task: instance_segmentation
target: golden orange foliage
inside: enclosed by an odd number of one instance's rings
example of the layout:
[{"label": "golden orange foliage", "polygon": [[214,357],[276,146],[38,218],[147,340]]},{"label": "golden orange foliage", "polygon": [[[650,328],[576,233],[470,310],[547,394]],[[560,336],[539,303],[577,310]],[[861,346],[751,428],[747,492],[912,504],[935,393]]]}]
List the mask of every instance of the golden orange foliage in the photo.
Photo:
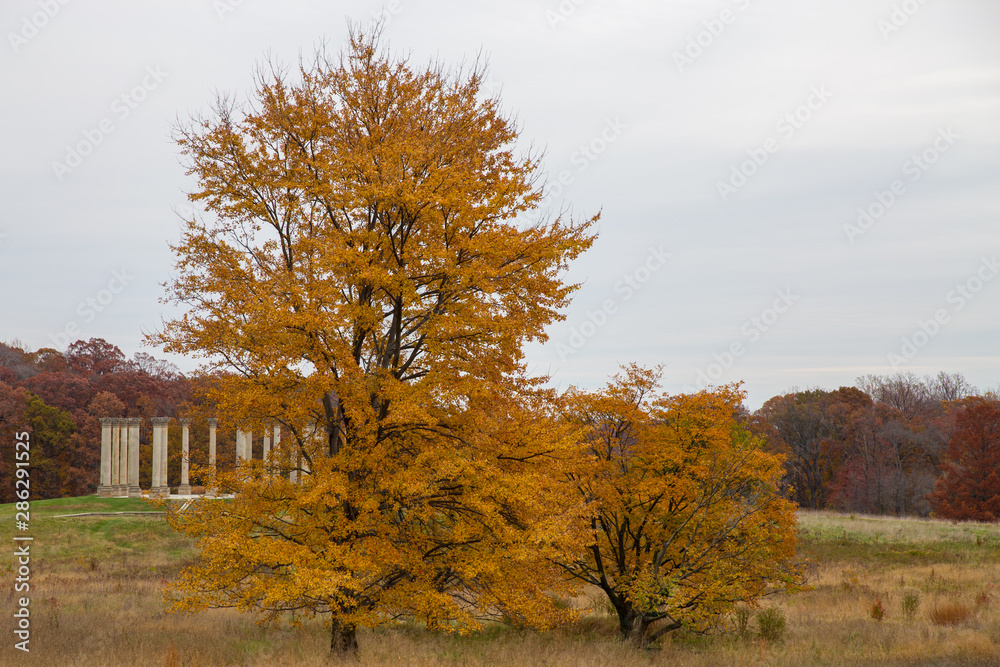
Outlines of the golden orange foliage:
[{"label": "golden orange foliage", "polygon": [[286,612],[331,614],[333,652],[356,651],[355,629],[402,617],[422,619],[432,626],[462,629],[497,616],[538,627],[560,618],[551,596],[563,588],[549,559],[573,540],[579,500],[564,484],[579,461],[579,439],[552,406],[555,397],[525,372],[521,349],[525,341],[540,340],[576,286],[561,282],[561,270],[592,243],[591,220],[524,220],[539,205],[538,158],[514,153],[516,127],[481,90],[483,71],[450,73],[435,65],[419,69],[386,53],[378,37],[355,31],[338,61],[319,53],[313,63],[300,65],[294,84],[279,67],[258,75],[255,103],[244,108],[220,98],[211,116],[179,129],[178,140],[199,185],[190,198],[205,207],[205,217],[187,220],[168,299],[190,308],[151,339],[172,352],[201,356],[207,372],[220,372],[213,394],[222,418],[246,430],[282,426],[282,439],[267,462],[251,462],[209,483],[236,492],[235,500],[203,500],[170,521],[200,540],[200,558],[171,590],[175,610],[234,605],[276,619]]},{"label": "golden orange foliage", "polygon": [[562,565],[573,577],[602,588],[617,611],[622,636],[642,644],[683,626],[704,630],[738,602],[754,602],[773,589],[793,590],[801,578],[795,564],[796,522],[794,505],[778,496],[783,457],[765,452],[762,441],[739,420],[739,409],[745,396],[737,384],[710,389],[693,395],[656,396],[661,371],[632,365],[614,377],[602,392],[572,391],[569,397],[572,418],[587,428],[593,474],[577,478],[578,488],[592,508],[590,545],[580,558]]}]

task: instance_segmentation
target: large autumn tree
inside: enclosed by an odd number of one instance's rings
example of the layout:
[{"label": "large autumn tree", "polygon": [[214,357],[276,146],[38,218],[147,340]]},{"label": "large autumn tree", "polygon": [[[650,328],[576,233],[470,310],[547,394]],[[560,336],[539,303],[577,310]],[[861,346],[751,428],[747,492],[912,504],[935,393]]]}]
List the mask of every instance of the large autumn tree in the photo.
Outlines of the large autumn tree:
[{"label": "large autumn tree", "polygon": [[572,577],[601,588],[618,614],[621,637],[642,645],[678,628],[707,629],[738,602],[754,603],[774,590],[794,590],[801,579],[795,561],[796,529],[795,505],[780,496],[783,456],[765,452],[761,438],[752,434],[740,411],[744,395],[737,385],[713,388],[691,395],[657,396],[660,369],[645,369],[631,364],[598,393],[570,391],[571,419],[584,427],[591,461],[587,474],[576,478],[578,489],[592,510],[588,545],[578,558],[561,564]]},{"label": "large autumn tree", "polygon": [[[577,500],[561,487],[580,447],[537,379],[526,375],[521,349],[525,341],[545,339],[543,327],[557,318],[575,287],[560,280],[563,268],[592,243],[591,221],[532,216],[542,197],[537,156],[516,152],[517,129],[496,98],[484,95],[482,70],[451,72],[436,64],[420,68],[387,52],[377,35],[354,30],[340,57],[317,56],[290,75],[278,66],[259,73],[255,95],[244,107],[220,98],[211,113],[179,129],[179,142],[198,187],[189,196],[205,213],[186,222],[168,298],[189,309],[152,339],[170,351],[204,358],[204,371],[218,373],[213,392],[221,416],[246,430],[281,425],[282,439],[267,463],[249,463],[217,483],[236,492],[235,501],[204,500],[171,521],[200,539],[200,560],[185,571],[173,594],[177,609],[233,606],[278,618],[285,612],[324,614],[331,624],[331,653],[356,652],[356,628],[408,617],[459,630],[498,615],[523,624],[545,625],[558,613],[549,594],[557,588],[549,559],[571,539]],[[300,480],[293,485],[285,473],[293,468]]]}]

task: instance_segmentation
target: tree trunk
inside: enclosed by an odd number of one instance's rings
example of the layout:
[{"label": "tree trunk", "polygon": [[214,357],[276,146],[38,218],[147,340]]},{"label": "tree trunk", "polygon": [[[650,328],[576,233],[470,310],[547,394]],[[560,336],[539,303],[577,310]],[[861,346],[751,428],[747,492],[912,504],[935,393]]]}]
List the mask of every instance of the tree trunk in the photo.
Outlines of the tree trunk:
[{"label": "tree trunk", "polygon": [[642,613],[638,613],[629,607],[624,606],[616,609],[619,617],[619,626],[622,640],[632,644],[638,648],[643,648],[647,645],[646,630],[648,625]]},{"label": "tree trunk", "polygon": [[643,614],[639,613],[634,616],[631,627],[631,633],[627,640],[637,648],[646,648],[649,642],[646,631],[649,624]]},{"label": "tree trunk", "polygon": [[330,655],[333,659],[341,658],[356,657],[358,652],[358,647],[356,635],[356,625],[352,623],[342,623],[338,618],[334,617],[332,624]]}]

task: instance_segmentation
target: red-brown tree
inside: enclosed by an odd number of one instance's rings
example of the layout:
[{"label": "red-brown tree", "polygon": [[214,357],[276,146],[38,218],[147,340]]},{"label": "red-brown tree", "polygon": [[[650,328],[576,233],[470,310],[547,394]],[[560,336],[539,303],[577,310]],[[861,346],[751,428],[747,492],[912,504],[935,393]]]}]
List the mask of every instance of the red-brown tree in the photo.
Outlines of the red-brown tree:
[{"label": "red-brown tree", "polygon": [[980,400],[967,407],[957,416],[956,429],[951,438],[941,468],[941,475],[929,497],[935,516],[959,520],[1000,521],[1000,402],[985,400]]}]

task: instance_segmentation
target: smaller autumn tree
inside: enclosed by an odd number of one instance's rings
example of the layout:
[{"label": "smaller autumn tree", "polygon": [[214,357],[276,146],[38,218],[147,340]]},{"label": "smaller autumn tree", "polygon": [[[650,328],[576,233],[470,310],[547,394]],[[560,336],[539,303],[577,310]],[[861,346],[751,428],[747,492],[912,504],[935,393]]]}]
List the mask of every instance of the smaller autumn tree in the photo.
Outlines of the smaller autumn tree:
[{"label": "smaller autumn tree", "polygon": [[794,590],[801,577],[795,564],[796,526],[795,505],[779,496],[783,457],[765,452],[761,438],[753,435],[739,417],[744,394],[736,384],[687,395],[656,397],[660,369],[643,369],[633,364],[614,377],[604,390],[593,394],[571,390],[572,419],[586,428],[592,464],[589,475],[577,478],[578,488],[592,508],[591,541],[584,555],[562,566],[574,578],[601,588],[617,612],[622,637],[641,646],[683,626],[699,631],[706,629],[738,602],[753,603],[775,589]]},{"label": "smaller autumn tree", "polygon": [[941,465],[941,474],[928,498],[937,517],[960,520],[1000,521],[1000,403],[994,401],[978,400],[958,414],[955,429]]}]

